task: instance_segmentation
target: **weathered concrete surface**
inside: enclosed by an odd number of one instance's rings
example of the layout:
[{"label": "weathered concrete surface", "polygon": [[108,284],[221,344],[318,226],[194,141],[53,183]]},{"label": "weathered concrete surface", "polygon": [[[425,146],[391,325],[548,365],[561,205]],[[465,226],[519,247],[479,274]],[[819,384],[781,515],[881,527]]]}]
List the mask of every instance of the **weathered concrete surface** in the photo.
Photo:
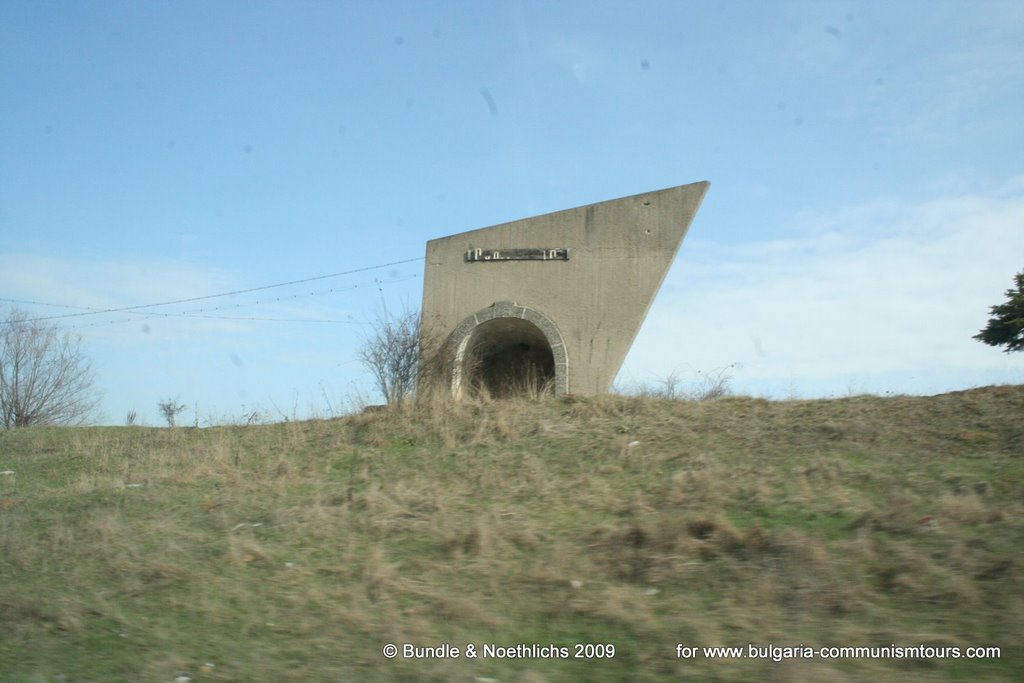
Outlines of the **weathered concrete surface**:
[{"label": "weathered concrete surface", "polygon": [[[448,349],[456,354],[452,389],[458,394],[472,372],[496,372],[497,364],[506,363],[512,370],[527,361],[554,372],[553,383],[557,393],[596,394],[608,391],[669,269],[710,184],[700,182],[529,218],[432,240],[427,243],[423,306],[423,324],[449,338]],[[567,261],[554,251],[550,260],[484,260],[489,250],[569,249]],[[465,366],[470,350],[485,347],[491,361],[486,370]]]}]

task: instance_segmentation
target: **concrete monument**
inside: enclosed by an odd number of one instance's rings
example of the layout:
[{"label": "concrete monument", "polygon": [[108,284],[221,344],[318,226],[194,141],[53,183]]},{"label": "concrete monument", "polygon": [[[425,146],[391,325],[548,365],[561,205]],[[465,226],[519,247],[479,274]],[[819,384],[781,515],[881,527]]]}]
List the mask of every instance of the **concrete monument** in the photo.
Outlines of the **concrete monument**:
[{"label": "concrete monument", "polygon": [[538,382],[551,387],[556,394],[594,395],[608,391],[672,263],[710,184],[704,181],[543,215],[432,240],[427,243],[422,314],[424,329],[445,341],[441,352],[445,389],[457,397],[484,388],[493,395],[506,395]]}]

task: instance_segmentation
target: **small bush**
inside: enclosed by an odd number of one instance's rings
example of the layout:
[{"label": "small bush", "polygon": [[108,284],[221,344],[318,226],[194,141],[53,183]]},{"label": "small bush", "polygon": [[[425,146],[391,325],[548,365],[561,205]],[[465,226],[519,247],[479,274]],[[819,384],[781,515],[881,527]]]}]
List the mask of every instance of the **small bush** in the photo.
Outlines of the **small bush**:
[{"label": "small bush", "polygon": [[383,318],[374,324],[373,333],[364,343],[358,353],[358,358],[373,376],[377,389],[389,406],[399,406],[416,396],[429,393],[436,394],[439,389],[446,388],[446,353],[440,341],[440,335],[435,334],[431,325],[424,325],[419,312],[407,311],[393,318],[385,312]]},{"label": "small bush", "polygon": [[168,399],[163,401],[158,402],[158,408],[161,414],[166,420],[169,427],[174,427],[177,415],[183,412],[187,409],[187,405],[177,403],[176,399]]},{"label": "small bush", "polygon": [[641,397],[671,400],[686,400],[709,401],[732,395],[731,383],[733,378],[731,371],[739,367],[738,362],[729,365],[706,371],[695,371],[696,378],[688,385],[678,371],[674,371],[665,377],[656,381],[652,384],[640,384],[632,389],[628,389],[622,393]]}]

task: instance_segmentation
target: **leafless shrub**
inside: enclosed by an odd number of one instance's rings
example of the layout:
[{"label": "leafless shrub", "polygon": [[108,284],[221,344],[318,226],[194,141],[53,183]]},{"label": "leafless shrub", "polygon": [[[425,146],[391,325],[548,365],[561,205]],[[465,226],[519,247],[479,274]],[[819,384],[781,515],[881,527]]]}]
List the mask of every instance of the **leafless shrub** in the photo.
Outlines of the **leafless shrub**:
[{"label": "leafless shrub", "polygon": [[133,408],[127,412],[125,423],[128,426],[132,426],[136,424],[137,418],[137,413]]},{"label": "leafless shrub", "polygon": [[0,419],[4,429],[45,424],[74,425],[86,423],[95,418],[98,402],[91,363],[81,350],[81,339],[43,321],[31,319],[25,311],[12,307],[4,321],[0,322]]},{"label": "leafless shrub", "polygon": [[682,385],[682,379],[677,371],[673,371],[666,377],[658,381],[661,386],[655,390],[655,395],[659,397],[671,400],[675,400],[683,398]]},{"label": "leafless shrub", "polygon": [[626,389],[625,393],[642,397],[671,400],[696,400],[700,401],[713,400],[729,396],[732,392],[731,386],[732,376],[731,371],[739,367],[738,362],[707,371],[695,371],[695,380],[687,383],[677,369],[664,378],[658,380],[652,384],[648,383],[640,384],[631,389]]},{"label": "leafless shrub", "polygon": [[161,415],[166,419],[168,426],[173,428],[175,425],[176,416],[187,409],[187,405],[182,403],[177,403],[177,399],[168,399],[157,403]]},{"label": "leafless shrub", "polygon": [[732,378],[730,371],[738,367],[737,362],[727,366],[716,368],[708,372],[698,371],[698,377],[693,395],[695,400],[713,400],[727,396],[731,393],[730,385]]},{"label": "leafless shrub", "polygon": [[[247,408],[243,404],[241,413],[234,420],[235,424],[251,425],[269,422],[269,418],[265,410],[258,407]],[[288,421],[287,417],[284,421]]]},{"label": "leafless shrub", "polygon": [[374,324],[372,336],[363,344],[358,355],[360,361],[372,374],[378,389],[389,405],[397,406],[415,393],[419,353],[419,337],[420,315],[415,312],[406,311],[395,319],[386,314]]}]

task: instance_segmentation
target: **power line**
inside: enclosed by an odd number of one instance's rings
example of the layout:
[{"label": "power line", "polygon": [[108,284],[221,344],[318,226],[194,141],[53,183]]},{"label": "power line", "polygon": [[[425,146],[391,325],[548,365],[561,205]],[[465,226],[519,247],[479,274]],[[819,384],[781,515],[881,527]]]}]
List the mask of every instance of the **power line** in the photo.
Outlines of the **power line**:
[{"label": "power line", "polygon": [[[170,318],[202,318],[232,320],[254,320],[288,322],[327,322],[365,325],[370,323],[357,321],[292,318],[278,318],[247,316],[220,316],[208,315],[212,312],[262,306],[308,297],[347,292],[372,286],[379,290],[383,286],[387,286],[419,278],[419,274],[413,274],[406,277],[386,282],[376,279],[371,283],[365,282],[341,288],[337,287],[322,290],[277,297],[269,299],[223,305],[169,313],[159,312],[123,311],[140,317],[64,326],[68,329],[76,329],[152,319],[157,317]],[[12,299],[0,297],[0,301],[86,310],[99,314],[106,310],[101,308]]]},{"label": "power line", "polygon": [[[242,294],[305,283],[379,269],[423,260],[423,257],[409,259],[306,278],[285,282],[220,293],[174,300],[123,307],[103,309],[92,309],[77,313],[71,313],[49,316],[44,316],[28,319],[22,322],[31,322],[124,312],[169,305],[193,302]],[[63,306],[67,308],[87,308],[78,306]],[[58,304],[39,304],[44,305],[58,307]],[[7,301],[18,301],[11,299],[1,299]]]},{"label": "power line", "polygon": [[[325,323],[359,325],[366,325],[370,323],[352,320],[316,319],[286,318],[211,315],[195,314],[165,314],[161,317],[199,318],[206,319],[236,321],[255,321],[301,323]],[[156,317],[161,314],[151,314],[141,318],[128,318],[117,320],[105,321],[101,323],[91,323],[80,326],[73,326],[68,329],[77,329],[81,327],[91,327],[114,324],[143,321]]]},{"label": "power line", "polygon": [[[246,321],[306,322],[365,325],[371,324],[363,321],[324,319],[276,318],[251,316],[237,316],[209,315],[213,312],[266,305],[306,297],[345,292],[368,287],[368,282],[341,288],[336,288],[275,298],[270,300],[259,300],[249,303],[237,303],[194,310],[169,313],[163,312],[150,312],[124,311],[140,317],[109,320],[65,326],[65,329],[78,329],[149,320],[155,318],[197,318]],[[407,277],[387,282],[376,280],[371,284],[378,287],[417,279],[420,275],[414,274]],[[101,309],[94,309],[99,313]]]},{"label": "power line", "polygon": [[79,306],[63,304],[56,304],[29,300],[25,300],[0,297],[0,301],[17,304],[34,305],[61,308],[66,308],[97,311],[102,310],[97,308],[84,306]]}]

